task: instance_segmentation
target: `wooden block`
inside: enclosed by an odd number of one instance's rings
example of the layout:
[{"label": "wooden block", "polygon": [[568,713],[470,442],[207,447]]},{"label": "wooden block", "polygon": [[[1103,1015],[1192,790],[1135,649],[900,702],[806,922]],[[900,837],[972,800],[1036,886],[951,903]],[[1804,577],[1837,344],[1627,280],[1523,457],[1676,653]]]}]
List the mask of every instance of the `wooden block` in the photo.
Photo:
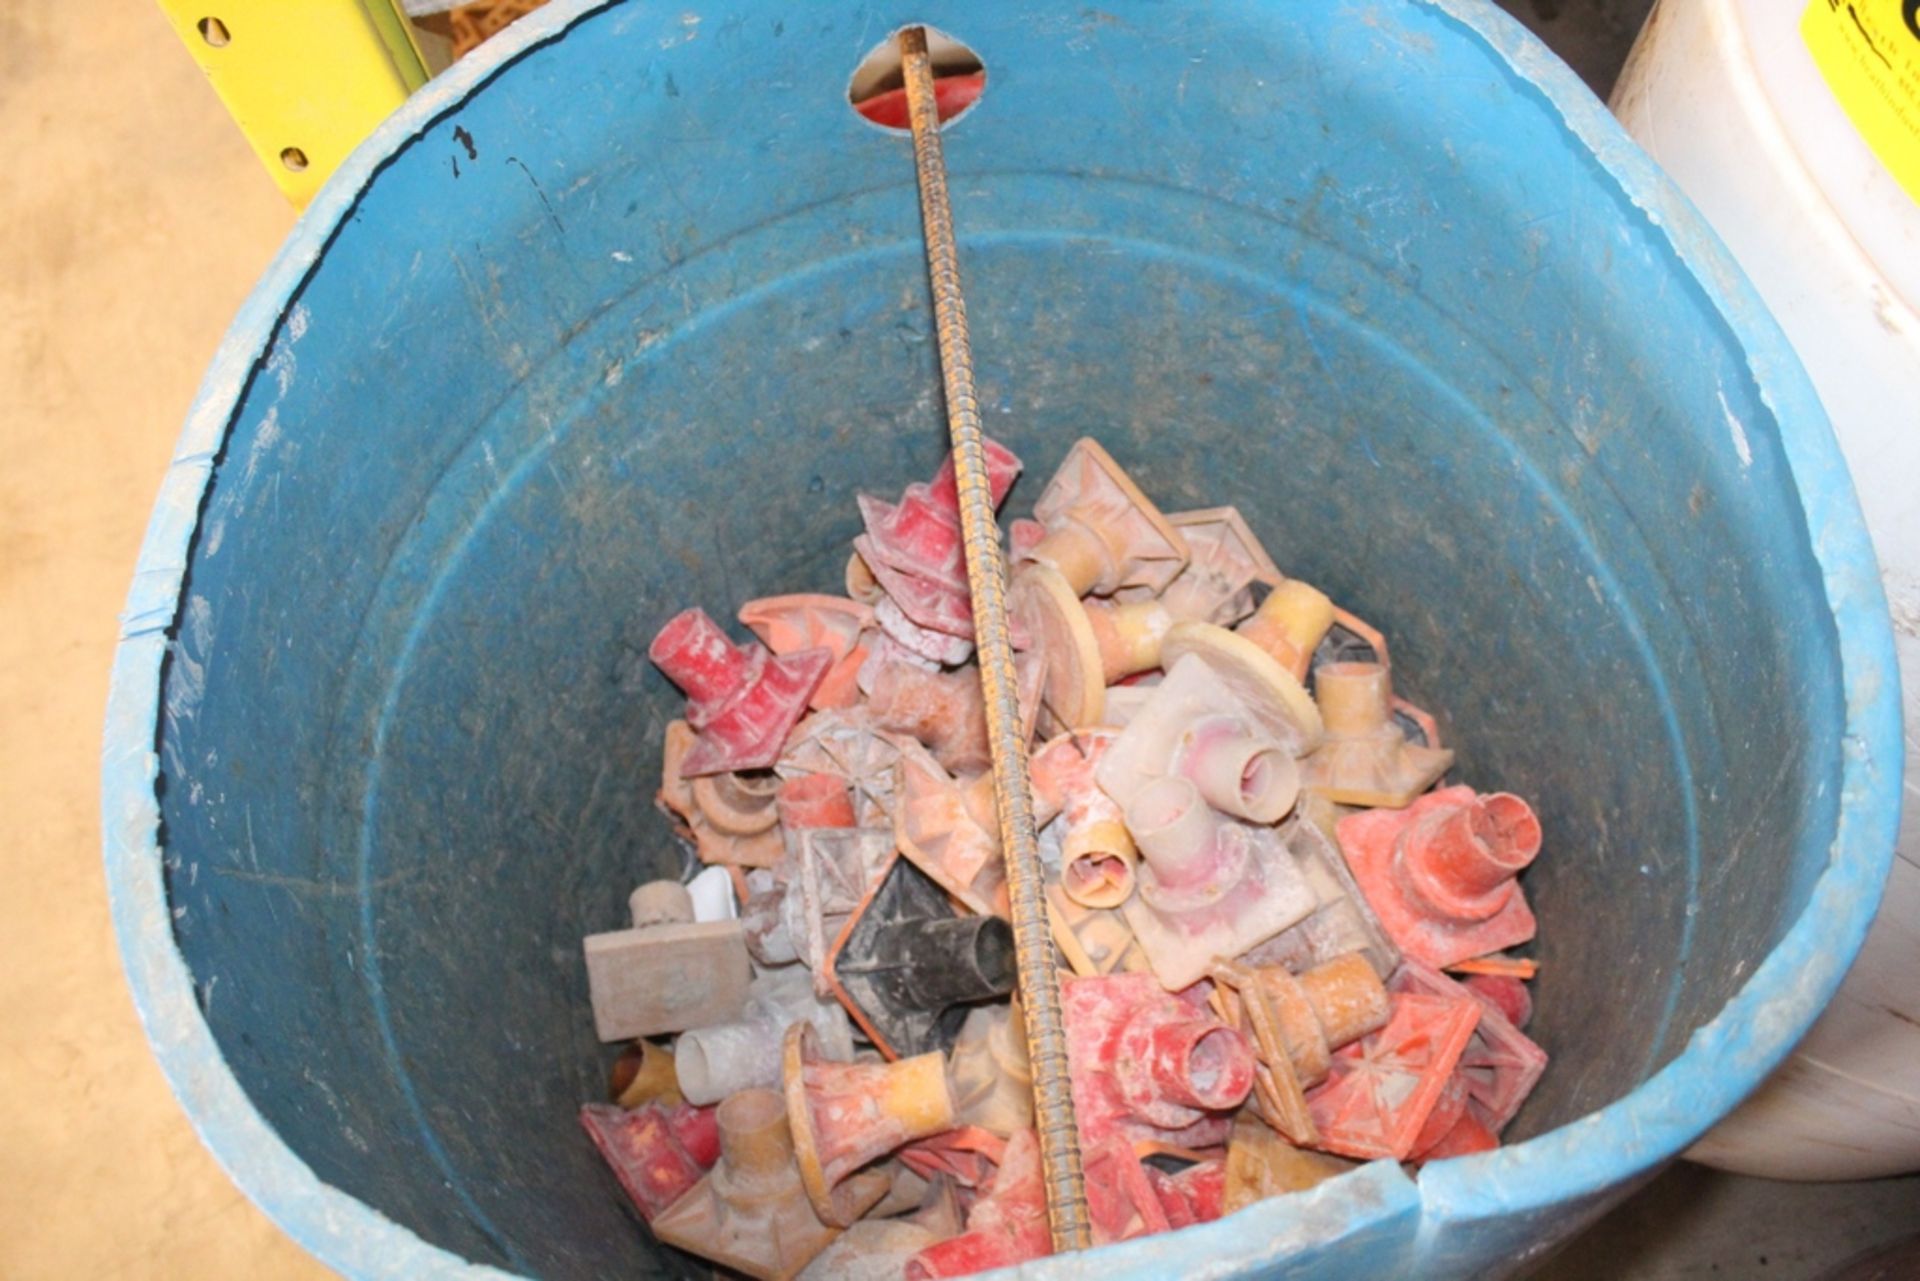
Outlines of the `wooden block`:
[{"label": "wooden block", "polygon": [[609,1043],[738,1021],[744,1014],[751,967],[741,923],[732,920],[706,923],[670,923],[590,935],[582,941],[598,1038]]}]

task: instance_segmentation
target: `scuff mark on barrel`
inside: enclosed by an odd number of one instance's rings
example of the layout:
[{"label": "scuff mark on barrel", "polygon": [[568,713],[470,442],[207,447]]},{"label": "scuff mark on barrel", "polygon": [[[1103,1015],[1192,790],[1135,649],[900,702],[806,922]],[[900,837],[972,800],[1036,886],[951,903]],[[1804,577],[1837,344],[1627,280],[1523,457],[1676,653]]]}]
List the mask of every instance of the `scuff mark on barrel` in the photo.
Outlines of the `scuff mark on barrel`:
[{"label": "scuff mark on barrel", "polygon": [[1723,412],[1737,454],[1743,467],[1750,467],[1752,462],[1752,450],[1743,425],[1728,402],[1723,391],[1717,391],[1716,395]]},{"label": "scuff mark on barrel", "polygon": [[506,162],[519,167],[527,178],[552,223],[560,234],[565,235],[564,224],[549,201],[539,182],[528,167],[517,156],[508,156]]}]

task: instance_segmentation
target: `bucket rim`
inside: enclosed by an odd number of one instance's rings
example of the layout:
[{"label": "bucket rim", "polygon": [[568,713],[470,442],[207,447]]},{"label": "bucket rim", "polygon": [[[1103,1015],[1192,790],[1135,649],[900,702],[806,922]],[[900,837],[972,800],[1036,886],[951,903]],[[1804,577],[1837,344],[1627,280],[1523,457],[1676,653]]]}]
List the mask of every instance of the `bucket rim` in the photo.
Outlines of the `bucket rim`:
[{"label": "bucket rim", "polygon": [[[1382,1161],[1305,1194],[1260,1204],[1215,1223],[1087,1254],[1105,1274],[1149,1277],[1189,1268],[1201,1248],[1233,1266],[1277,1266],[1285,1249],[1322,1243],[1411,1214],[1416,1235],[1379,1248],[1412,1251],[1450,1226],[1549,1209],[1624,1186],[1677,1154],[1734,1107],[1782,1061],[1826,1005],[1865,938],[1894,854],[1903,752],[1898,677],[1889,612],[1863,518],[1825,411],[1789,343],[1717,235],[1567,66],[1516,21],[1484,0],[1402,0],[1445,17],[1511,70],[1517,90],[1541,100],[1624,196],[1663,236],[1741,346],[1761,396],[1775,415],[1838,636],[1845,707],[1839,818],[1828,861],[1799,917],[1731,999],[1664,1067],[1614,1103],[1517,1145],[1429,1166],[1416,1182]],[[251,371],[363,192],[390,160],[515,64],[621,0],[551,0],[417,91],[348,157],[312,202],[228,329],[190,408],[137,560],[115,650],[102,751],[102,837],[113,926],[137,1013],[166,1079],[201,1139],[234,1183],[288,1235],[327,1265],[352,1278],[502,1279],[515,1275],[437,1247],[316,1175],[257,1111],[229,1067],[197,1003],[191,972],[175,943],[158,839],[157,756],[163,661],[206,490]],[[1031,1275],[1065,1275],[1073,1265],[1063,1258],[1027,1265]]]}]

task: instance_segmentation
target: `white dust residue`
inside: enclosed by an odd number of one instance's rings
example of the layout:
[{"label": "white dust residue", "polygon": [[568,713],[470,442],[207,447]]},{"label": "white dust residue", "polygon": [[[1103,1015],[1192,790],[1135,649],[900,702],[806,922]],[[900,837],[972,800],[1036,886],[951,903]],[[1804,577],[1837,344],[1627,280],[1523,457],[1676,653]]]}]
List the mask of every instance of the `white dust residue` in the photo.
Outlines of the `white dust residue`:
[{"label": "white dust residue", "polygon": [[1752,453],[1750,444],[1743,425],[1731,407],[1722,391],[1717,391],[1717,396],[1730,432],[1732,442],[1743,467],[1750,467],[1752,462]]}]

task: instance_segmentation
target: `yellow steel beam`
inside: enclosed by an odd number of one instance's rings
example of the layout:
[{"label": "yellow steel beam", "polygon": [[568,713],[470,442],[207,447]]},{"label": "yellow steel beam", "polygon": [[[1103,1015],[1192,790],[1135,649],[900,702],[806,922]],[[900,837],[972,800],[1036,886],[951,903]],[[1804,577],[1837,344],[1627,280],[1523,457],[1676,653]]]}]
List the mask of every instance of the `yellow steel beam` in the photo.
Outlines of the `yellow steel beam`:
[{"label": "yellow steel beam", "polygon": [[331,172],[374,127],[429,78],[427,63],[396,0],[158,0],[161,7],[277,184],[296,206],[303,208]]}]

